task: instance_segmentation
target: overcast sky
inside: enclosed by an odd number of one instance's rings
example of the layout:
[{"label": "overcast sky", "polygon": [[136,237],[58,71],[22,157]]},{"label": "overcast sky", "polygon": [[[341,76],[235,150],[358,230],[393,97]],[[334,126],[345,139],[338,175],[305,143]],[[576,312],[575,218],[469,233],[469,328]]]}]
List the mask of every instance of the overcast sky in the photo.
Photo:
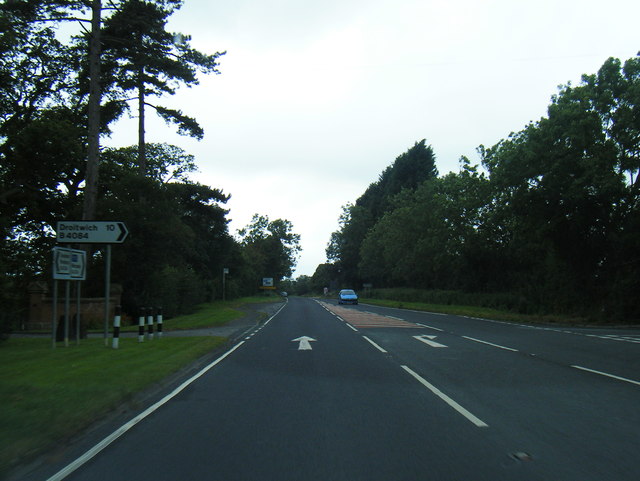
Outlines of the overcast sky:
[{"label": "overcast sky", "polygon": [[[394,159],[423,138],[434,150],[440,175],[458,170],[458,159],[463,155],[478,163],[477,145],[490,146],[543,115],[559,84],[577,83],[583,73],[594,73],[610,55],[626,61],[640,51],[640,3],[636,0],[491,0],[322,0],[185,0],[184,6],[172,18],[168,30],[192,35],[192,46],[206,53],[228,51],[221,59],[221,75],[202,77],[199,87],[180,89],[176,95],[159,103],[179,108],[197,119],[206,132],[201,142],[174,134],[173,128],[148,116],[147,141],[174,143],[195,156],[200,171],[192,179],[223,190],[232,197],[228,204],[231,233],[248,224],[254,213],[290,220],[301,237],[302,252],[295,275],[312,275],[318,264],[323,263],[330,234],[337,229],[342,205],[355,201]],[[136,142],[135,120],[123,121],[108,145],[128,146]]]}]

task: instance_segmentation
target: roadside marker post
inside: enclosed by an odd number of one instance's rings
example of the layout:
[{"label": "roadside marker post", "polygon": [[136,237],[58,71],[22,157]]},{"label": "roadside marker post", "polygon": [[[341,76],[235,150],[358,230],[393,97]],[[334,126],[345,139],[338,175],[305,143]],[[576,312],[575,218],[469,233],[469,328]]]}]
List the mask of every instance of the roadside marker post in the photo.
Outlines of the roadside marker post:
[{"label": "roadside marker post", "polygon": [[158,338],[161,338],[163,334],[163,320],[162,307],[159,307],[157,310],[156,323],[157,321],[157,334]]},{"label": "roadside marker post", "polygon": [[112,349],[119,349],[120,322],[121,324],[121,306],[116,306],[115,310],[114,321],[114,328],[112,344]]},{"label": "roadside marker post", "polygon": [[145,316],[145,308],[140,308],[140,312],[138,322],[139,329],[138,330],[138,341],[139,343],[144,342],[144,338]]},{"label": "roadside marker post", "polygon": [[148,340],[153,340],[153,329],[154,331],[153,324],[153,307],[149,307],[151,308],[148,308],[148,313],[147,317],[148,331],[147,336]]}]

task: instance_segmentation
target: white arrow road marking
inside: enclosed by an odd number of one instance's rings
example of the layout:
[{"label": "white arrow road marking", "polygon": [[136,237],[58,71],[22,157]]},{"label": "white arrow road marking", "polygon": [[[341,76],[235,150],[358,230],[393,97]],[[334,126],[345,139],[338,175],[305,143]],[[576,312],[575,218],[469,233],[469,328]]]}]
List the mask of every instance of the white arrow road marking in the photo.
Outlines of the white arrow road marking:
[{"label": "white arrow road marking", "polygon": [[445,348],[448,346],[432,341],[438,336],[421,335],[419,336],[412,336],[416,339],[432,347],[437,348]]},{"label": "white arrow road marking", "polygon": [[299,345],[298,350],[312,350],[312,348],[310,342],[315,342],[316,340],[307,336],[302,336],[291,341],[294,342],[299,342]]}]

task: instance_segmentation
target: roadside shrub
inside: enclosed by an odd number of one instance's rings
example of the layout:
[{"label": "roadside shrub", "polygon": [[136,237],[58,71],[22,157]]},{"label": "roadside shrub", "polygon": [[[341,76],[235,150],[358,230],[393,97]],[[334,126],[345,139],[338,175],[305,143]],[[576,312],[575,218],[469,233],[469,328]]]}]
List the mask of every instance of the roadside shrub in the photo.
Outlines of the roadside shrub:
[{"label": "roadside shrub", "polygon": [[534,313],[535,310],[529,302],[522,296],[516,294],[506,293],[473,293],[449,290],[428,290],[405,288],[386,288],[384,289],[375,289],[371,291],[371,297],[375,298],[391,300],[401,302],[417,302],[429,304],[444,305],[464,305],[489,308],[526,314]]}]

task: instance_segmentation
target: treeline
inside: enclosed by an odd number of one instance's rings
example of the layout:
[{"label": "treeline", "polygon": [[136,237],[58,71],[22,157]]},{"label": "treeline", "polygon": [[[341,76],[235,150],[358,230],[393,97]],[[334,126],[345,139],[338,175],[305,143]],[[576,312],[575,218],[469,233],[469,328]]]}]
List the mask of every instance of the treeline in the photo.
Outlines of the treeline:
[{"label": "treeline", "polygon": [[450,303],[465,299],[526,313],[554,313],[617,321],[640,321],[640,304],[637,300],[640,284],[640,207],[638,203],[640,156],[640,56],[623,62],[610,57],[595,75],[584,75],[579,86],[563,85],[550,103],[547,115],[489,148],[480,145],[481,166],[462,158],[459,172],[438,177],[433,151],[423,140],[395,160],[355,203],[345,206],[338,231],[333,233],[326,253],[331,263],[320,266],[314,277],[317,283],[334,281],[343,286],[401,287],[428,290]]},{"label": "treeline", "polygon": [[[113,249],[112,281],[123,285],[123,307],[133,313],[138,306],[163,306],[168,316],[190,310],[199,302],[221,297],[222,268],[228,268],[225,293],[229,298],[256,292],[262,277],[284,278],[291,275],[299,248],[299,239],[289,221],[257,215],[236,237],[229,233],[226,203],[230,197],[223,190],[196,183],[188,176],[196,170],[194,159],[177,146],[149,143],[145,140],[145,120],[148,110],[158,114],[182,134],[201,139],[205,132],[195,119],[178,110],[161,106],[157,99],[174,94],[179,86],[198,84],[198,74],[217,74],[221,53],[205,54],[190,47],[190,36],[166,31],[167,20],[182,4],[182,0],[151,1],[121,0],[110,2],[101,13],[102,23],[90,22],[97,17],[89,2],[60,0],[10,1],[0,4],[0,237],[0,332],[17,326],[27,315],[27,288],[34,281],[51,282],[51,250],[55,243],[55,227],[58,220],[123,220],[130,233],[126,242]],[[115,122],[130,111],[138,117],[138,144],[132,147],[94,151],[98,139],[109,135]],[[103,251],[95,248],[88,253],[89,275],[83,291],[88,296],[103,294]],[[71,24],[82,25],[77,34],[66,37],[58,29]],[[92,111],[91,99],[95,89],[99,92],[99,112]],[[99,78],[91,74],[93,61],[99,62]],[[92,120],[99,120],[97,136],[92,135]]]}]

